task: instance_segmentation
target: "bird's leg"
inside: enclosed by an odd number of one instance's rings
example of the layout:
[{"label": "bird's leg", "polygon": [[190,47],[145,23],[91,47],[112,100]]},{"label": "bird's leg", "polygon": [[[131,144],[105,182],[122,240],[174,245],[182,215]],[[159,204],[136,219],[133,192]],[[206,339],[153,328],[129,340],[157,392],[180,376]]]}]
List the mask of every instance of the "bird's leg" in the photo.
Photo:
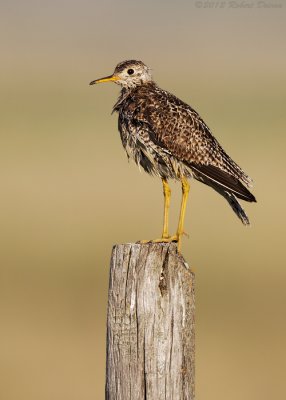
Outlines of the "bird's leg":
[{"label": "bird's leg", "polygon": [[183,177],[181,177],[182,189],[182,196],[180,213],[176,236],[177,236],[178,248],[179,251],[181,247],[181,238],[184,233],[184,223],[186,208],[187,201],[190,188],[187,178]]},{"label": "bird's leg", "polygon": [[166,179],[162,178],[163,187],[164,201],[164,217],[163,230],[162,237],[163,239],[167,239],[170,237],[169,234],[169,212],[170,204],[171,190],[169,185]]},{"label": "bird's leg", "polygon": [[158,239],[148,240],[141,240],[138,242],[143,243],[157,243],[168,242],[177,241],[177,237],[176,235],[172,236],[169,235],[169,212],[170,204],[171,190],[169,185],[166,179],[162,178],[163,187],[164,201],[164,215],[163,230],[162,237]]},{"label": "bird's leg", "polygon": [[182,189],[182,197],[179,221],[176,234],[173,236],[169,236],[168,229],[168,219],[170,200],[170,196],[171,192],[166,180],[163,180],[163,189],[165,198],[164,217],[163,237],[159,239],[149,240],[141,240],[140,243],[148,243],[153,242],[151,243],[173,242],[173,241],[178,243],[178,249],[180,252],[181,244],[181,238],[184,233],[184,223],[186,208],[187,201],[190,188],[188,181],[185,177],[181,177]]}]

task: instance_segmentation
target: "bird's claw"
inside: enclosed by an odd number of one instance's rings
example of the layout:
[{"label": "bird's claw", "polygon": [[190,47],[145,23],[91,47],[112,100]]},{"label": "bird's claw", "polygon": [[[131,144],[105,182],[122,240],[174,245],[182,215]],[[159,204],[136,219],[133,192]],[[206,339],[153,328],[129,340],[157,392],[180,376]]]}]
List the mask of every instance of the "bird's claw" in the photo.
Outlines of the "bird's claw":
[{"label": "bird's claw", "polygon": [[138,243],[144,244],[149,243],[164,243],[177,242],[179,241],[179,237],[176,235],[168,237],[163,237],[158,239],[146,240],[140,240],[135,243]]}]

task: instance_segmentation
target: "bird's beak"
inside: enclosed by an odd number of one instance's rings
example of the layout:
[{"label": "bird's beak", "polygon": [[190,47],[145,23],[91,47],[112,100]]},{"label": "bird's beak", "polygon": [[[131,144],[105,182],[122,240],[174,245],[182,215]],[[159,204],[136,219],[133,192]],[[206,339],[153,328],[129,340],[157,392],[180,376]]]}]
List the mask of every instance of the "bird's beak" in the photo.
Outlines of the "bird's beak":
[{"label": "bird's beak", "polygon": [[111,75],[100,79],[95,80],[91,82],[90,81],[90,85],[106,82],[114,82],[119,80],[120,78],[117,76],[115,75]]}]

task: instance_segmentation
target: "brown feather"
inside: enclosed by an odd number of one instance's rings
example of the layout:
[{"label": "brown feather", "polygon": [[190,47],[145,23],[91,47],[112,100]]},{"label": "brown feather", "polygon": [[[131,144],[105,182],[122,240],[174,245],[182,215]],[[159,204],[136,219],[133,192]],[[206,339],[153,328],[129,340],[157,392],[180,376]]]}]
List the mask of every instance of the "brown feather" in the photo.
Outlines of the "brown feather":
[{"label": "brown feather", "polygon": [[237,197],[246,201],[251,202],[256,202],[255,198],[252,194],[238,179],[219,169],[211,165],[200,165],[190,164],[191,169],[196,173],[197,172],[199,173],[198,178],[203,180],[205,177],[210,180],[216,185],[219,185],[222,189],[234,194]]}]

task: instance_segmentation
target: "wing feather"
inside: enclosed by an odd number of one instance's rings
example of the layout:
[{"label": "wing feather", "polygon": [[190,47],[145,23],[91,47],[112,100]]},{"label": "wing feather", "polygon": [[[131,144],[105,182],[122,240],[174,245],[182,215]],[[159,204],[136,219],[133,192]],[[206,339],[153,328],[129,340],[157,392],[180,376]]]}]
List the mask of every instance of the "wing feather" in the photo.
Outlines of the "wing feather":
[{"label": "wing feather", "polygon": [[[145,124],[148,131],[153,142],[160,146],[164,151],[170,154],[193,170],[197,172],[201,177],[205,177],[218,184],[238,197],[248,201],[256,201],[255,198],[242,183],[242,182],[249,186],[251,182],[251,178],[228,156],[197,112],[188,105],[173,95],[160,89],[156,86],[146,88],[141,86],[139,95],[135,102],[137,106],[133,114],[133,118],[141,123]],[[145,97],[142,91],[147,90]]]},{"label": "wing feather", "polygon": [[211,180],[215,185],[219,185],[223,189],[232,193],[237,197],[246,201],[252,202],[256,202],[255,198],[249,190],[236,178],[221,170],[216,167],[209,165],[197,165],[191,164],[190,166],[194,171],[198,173],[197,177],[204,182],[204,178]]}]

